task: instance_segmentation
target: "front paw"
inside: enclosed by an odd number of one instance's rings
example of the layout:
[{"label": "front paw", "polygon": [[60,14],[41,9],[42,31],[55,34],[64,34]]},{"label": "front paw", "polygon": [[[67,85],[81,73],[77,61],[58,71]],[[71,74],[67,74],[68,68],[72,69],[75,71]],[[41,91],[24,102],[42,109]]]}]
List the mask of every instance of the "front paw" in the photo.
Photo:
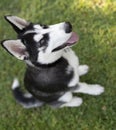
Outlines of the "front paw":
[{"label": "front paw", "polygon": [[96,84],[89,84],[83,83],[79,83],[79,88],[73,92],[76,93],[83,93],[91,95],[99,95],[103,93],[104,91],[104,87],[100,86],[102,85]]},{"label": "front paw", "polygon": [[99,95],[103,93],[104,91],[104,87],[101,86],[101,85],[95,84],[97,85],[91,85],[90,94],[93,95]]},{"label": "front paw", "polygon": [[89,71],[89,66],[87,65],[80,65],[78,70],[79,74],[79,76],[81,76],[85,74]]}]

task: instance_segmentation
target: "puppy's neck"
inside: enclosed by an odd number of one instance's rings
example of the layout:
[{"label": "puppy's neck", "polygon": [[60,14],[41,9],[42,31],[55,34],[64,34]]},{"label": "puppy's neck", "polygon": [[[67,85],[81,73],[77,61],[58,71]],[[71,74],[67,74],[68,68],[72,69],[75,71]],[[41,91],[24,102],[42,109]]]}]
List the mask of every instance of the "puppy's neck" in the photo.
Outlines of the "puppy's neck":
[{"label": "puppy's neck", "polygon": [[55,62],[62,57],[63,52],[61,49],[60,51],[48,53],[42,52],[44,51],[40,52],[39,51],[37,62],[41,64],[51,64]]},{"label": "puppy's neck", "polygon": [[31,67],[33,67],[37,69],[42,68],[50,67],[54,65],[59,62],[60,62],[60,60],[62,57],[63,51],[59,51],[57,52],[51,53],[47,53],[41,52],[39,53],[37,61],[32,63],[29,59],[25,60],[27,65]]}]

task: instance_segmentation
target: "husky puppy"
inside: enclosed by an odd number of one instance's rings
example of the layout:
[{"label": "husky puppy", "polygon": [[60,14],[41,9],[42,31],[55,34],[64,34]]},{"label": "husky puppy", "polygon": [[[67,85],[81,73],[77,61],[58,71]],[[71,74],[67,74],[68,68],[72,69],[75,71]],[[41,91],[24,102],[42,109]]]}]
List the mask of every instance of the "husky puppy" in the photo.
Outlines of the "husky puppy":
[{"label": "husky puppy", "polygon": [[49,25],[34,24],[16,16],[5,16],[5,18],[12,26],[18,35],[18,38],[15,40],[6,40],[2,41],[2,45],[10,54],[14,56],[18,59],[24,61],[27,65],[27,67],[24,79],[24,83],[26,90],[30,93],[25,93],[21,91],[19,83],[17,79],[14,80],[12,87],[13,93],[16,99],[22,106],[26,108],[39,107],[47,104],[54,108],[65,107],[76,107],[82,105],[82,98],[73,96],[73,93],[83,93],[93,95],[100,95],[104,90],[104,88],[98,84],[92,85],[80,82],[79,76],[86,74],[88,71],[88,65],[79,65],[79,61],[73,50],[72,51],[71,46],[75,44],[79,39],[76,33],[72,31],[72,25],[68,22],[64,22],[52,25],[47,26]]}]

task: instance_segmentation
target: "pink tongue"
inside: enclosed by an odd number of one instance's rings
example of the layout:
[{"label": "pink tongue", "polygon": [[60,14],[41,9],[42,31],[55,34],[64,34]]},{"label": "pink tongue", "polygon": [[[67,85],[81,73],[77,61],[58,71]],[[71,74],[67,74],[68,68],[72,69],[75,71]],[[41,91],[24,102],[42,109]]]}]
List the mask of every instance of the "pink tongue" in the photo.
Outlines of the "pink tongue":
[{"label": "pink tongue", "polygon": [[74,44],[75,43],[79,40],[79,38],[75,32],[72,32],[72,34],[70,38],[68,39],[67,44],[70,45]]}]

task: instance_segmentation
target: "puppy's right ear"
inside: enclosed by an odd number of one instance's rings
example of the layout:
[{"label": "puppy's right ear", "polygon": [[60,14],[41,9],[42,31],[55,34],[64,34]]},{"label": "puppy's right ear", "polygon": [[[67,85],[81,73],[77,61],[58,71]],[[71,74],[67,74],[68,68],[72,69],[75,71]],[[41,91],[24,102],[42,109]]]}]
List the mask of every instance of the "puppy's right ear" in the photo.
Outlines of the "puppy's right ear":
[{"label": "puppy's right ear", "polygon": [[4,40],[6,41],[2,41],[1,43],[3,47],[3,49],[4,47],[6,51],[7,49],[7,53],[8,52],[12,55],[19,59],[20,60],[26,60],[29,56],[28,52],[27,52],[26,48],[21,41],[22,40]]},{"label": "puppy's right ear", "polygon": [[26,27],[30,24],[30,23],[23,19],[16,16],[8,15],[9,16],[5,16],[5,18],[11,25],[16,32],[19,33]]}]

